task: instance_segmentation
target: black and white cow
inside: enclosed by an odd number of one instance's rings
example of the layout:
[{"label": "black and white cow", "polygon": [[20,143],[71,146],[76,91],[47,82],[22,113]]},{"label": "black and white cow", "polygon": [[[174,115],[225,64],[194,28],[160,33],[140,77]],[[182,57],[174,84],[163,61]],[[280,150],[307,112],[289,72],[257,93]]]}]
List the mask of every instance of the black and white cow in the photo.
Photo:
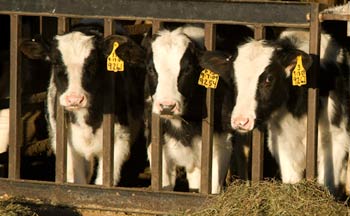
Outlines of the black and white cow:
[{"label": "black and white cow", "polygon": [[[286,183],[297,183],[303,178],[306,162],[307,92],[309,84],[298,86],[292,86],[292,72],[296,65],[297,57],[301,55],[303,67],[308,70],[312,63],[311,56],[307,54],[309,49],[309,33],[305,30],[288,29],[282,33],[279,39],[274,42],[250,40],[237,48],[238,52],[235,58],[231,74],[222,74],[224,79],[237,89],[236,105],[232,111],[231,120],[231,125],[237,132],[246,133],[266,123],[268,132],[268,145],[269,149],[276,159],[280,166],[282,180]],[[320,91],[320,102],[318,120],[318,129],[319,133],[318,140],[318,182],[327,186],[333,191],[344,181],[344,159],[350,142],[349,131],[349,64],[346,50],[340,46],[328,34],[321,34]],[[306,72],[309,79],[310,73]]]},{"label": "black and white cow", "polygon": [[[162,184],[163,188],[173,189],[176,177],[176,166],[180,166],[185,168],[190,190],[198,190],[200,185],[201,157],[201,131],[202,119],[206,116],[205,99],[205,95],[206,89],[197,84],[201,70],[199,59],[201,53],[204,33],[203,28],[190,26],[185,26],[170,30],[164,29],[155,34],[152,40],[148,45],[147,62],[146,89],[150,97],[153,113],[166,115],[161,115],[161,122],[163,130],[163,137],[164,141],[163,150],[163,167]],[[227,87],[224,82],[220,83],[215,92],[215,113],[215,117],[213,149],[212,193],[220,193],[228,169],[232,148],[228,131],[230,128],[229,117],[233,104],[230,100],[232,99],[230,90],[225,95],[223,90]],[[148,148],[149,160],[150,158],[150,151],[152,144]]]},{"label": "black and white cow", "polygon": [[91,161],[94,157],[98,157],[99,163],[95,184],[102,184],[102,125],[105,95],[109,90],[108,73],[114,73],[107,70],[106,65],[107,57],[112,51],[114,41],[120,44],[115,52],[124,62],[124,71],[114,74],[116,89],[110,100],[115,102],[114,147],[114,183],[118,184],[123,163],[128,159],[131,146],[140,134],[143,134],[143,112],[144,96],[143,91],[145,72],[144,57],[145,53],[141,47],[125,36],[113,35],[104,39],[102,33],[94,27],[81,25],[64,34],[55,36],[49,44],[31,42],[27,43],[32,58],[48,59],[51,64],[51,77],[48,89],[47,104],[50,136],[53,149],[56,149],[56,102],[64,107],[68,117],[67,124],[67,140],[68,144],[67,165],[67,182],[88,183],[86,166],[86,161]]}]

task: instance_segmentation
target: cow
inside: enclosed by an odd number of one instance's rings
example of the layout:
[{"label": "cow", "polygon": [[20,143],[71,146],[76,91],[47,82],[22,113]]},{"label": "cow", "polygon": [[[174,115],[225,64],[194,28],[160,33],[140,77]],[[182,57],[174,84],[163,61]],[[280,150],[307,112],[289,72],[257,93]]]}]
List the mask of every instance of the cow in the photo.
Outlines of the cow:
[{"label": "cow", "polygon": [[[310,84],[310,74],[309,70],[312,64],[312,57],[308,54],[309,44],[309,34],[308,30],[288,29],[283,32],[277,40],[270,41],[249,39],[243,44],[238,47],[238,51],[233,58],[232,70],[221,73],[223,79],[237,91],[236,103],[231,113],[231,125],[234,130],[240,133],[247,133],[256,128],[267,126],[268,148],[280,166],[281,178],[284,183],[298,183],[303,177],[306,165],[306,144],[308,88]],[[350,143],[349,130],[349,63],[346,49],[338,44],[331,36],[322,32],[321,37],[320,66],[320,96],[318,120],[318,175],[317,179],[319,183],[328,187],[331,192],[336,192],[344,182],[344,175],[345,169],[344,160]],[[293,76],[293,68],[303,66],[306,72],[306,82],[292,85]],[[211,64],[213,71],[219,65],[225,63],[225,59],[222,58]]]},{"label": "cow", "polygon": [[[89,172],[86,167],[86,163],[91,161],[96,157],[98,161],[98,165],[95,184],[102,184],[102,151],[103,145],[102,140],[103,132],[102,125],[104,113],[109,112],[115,115],[114,130],[114,167],[113,184],[118,185],[121,175],[121,168],[130,155],[130,149],[140,136],[143,136],[144,76],[145,78],[144,50],[126,36],[114,35],[104,38],[100,26],[79,24],[66,33],[54,36],[52,40],[47,43],[28,42],[25,46],[27,47],[27,55],[34,59],[45,59],[51,63],[51,74],[47,96],[47,107],[50,139],[52,147],[56,152],[56,104],[63,106],[67,116],[66,120],[67,132],[67,182],[85,184],[90,181],[87,177]],[[116,73],[107,70],[107,59],[109,55],[115,53],[124,63],[124,70]],[[115,101],[115,109],[111,111],[104,109],[105,100]],[[109,79],[115,79],[115,91],[110,93],[110,98],[104,97],[110,92]],[[114,45],[118,46],[116,50],[112,49]],[[111,78],[108,73],[114,73]]]},{"label": "cow", "polygon": [[[171,30],[167,29],[163,29],[157,32],[146,44],[147,49],[146,60],[147,73],[146,76],[145,90],[150,106],[150,112],[160,115],[163,132],[161,135],[163,142],[162,155],[162,186],[164,189],[173,190],[176,178],[176,166],[184,167],[190,191],[198,191],[200,184],[201,160],[201,152],[202,138],[201,133],[202,119],[207,116],[207,111],[205,105],[205,87],[197,85],[200,74],[203,69],[200,65],[200,57],[203,50],[203,43],[204,33],[203,28],[187,25]],[[229,164],[232,149],[232,145],[230,139],[230,133],[229,112],[233,106],[232,97],[232,91],[224,91],[229,87],[223,82],[219,82],[215,94],[215,103],[213,147],[212,174],[212,193],[218,193],[223,190],[223,185]],[[152,164],[150,155],[152,144],[150,143],[148,147],[148,158]]]}]

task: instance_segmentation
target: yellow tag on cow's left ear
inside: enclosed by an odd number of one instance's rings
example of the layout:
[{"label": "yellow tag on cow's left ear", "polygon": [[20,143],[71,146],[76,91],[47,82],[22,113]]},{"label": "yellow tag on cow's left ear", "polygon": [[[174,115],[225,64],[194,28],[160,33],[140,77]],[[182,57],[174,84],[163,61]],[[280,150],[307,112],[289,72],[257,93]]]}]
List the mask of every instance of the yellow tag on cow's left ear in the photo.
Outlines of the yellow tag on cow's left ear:
[{"label": "yellow tag on cow's left ear", "polygon": [[115,52],[115,51],[118,47],[119,46],[118,42],[114,42],[112,51],[108,57],[107,60],[107,70],[110,71],[118,72],[119,71],[124,71],[124,61],[117,56]]},{"label": "yellow tag on cow's left ear", "polygon": [[295,86],[301,86],[307,84],[306,70],[304,68],[302,62],[302,56],[297,56],[297,62],[295,67],[292,73],[292,85]]},{"label": "yellow tag on cow's left ear", "polygon": [[207,88],[212,88],[216,90],[219,79],[219,75],[213,72],[208,69],[204,69],[201,73],[198,82],[198,84],[206,87]]}]

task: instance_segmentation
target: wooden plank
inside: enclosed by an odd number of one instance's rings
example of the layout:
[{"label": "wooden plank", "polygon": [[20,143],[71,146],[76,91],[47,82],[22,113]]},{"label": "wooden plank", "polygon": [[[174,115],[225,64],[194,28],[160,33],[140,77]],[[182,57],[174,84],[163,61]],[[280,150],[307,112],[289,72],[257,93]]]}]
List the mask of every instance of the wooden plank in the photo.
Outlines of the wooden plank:
[{"label": "wooden plank", "polygon": [[6,12],[10,11],[19,12],[25,12],[38,15],[57,16],[61,15],[75,17],[88,16],[96,18],[114,17],[118,17],[122,19],[129,19],[133,20],[138,19],[146,20],[158,19],[164,21],[183,21],[187,20],[193,22],[233,23],[240,23],[245,24],[254,23],[280,25],[300,24],[306,27],[310,24],[306,21],[306,15],[310,10],[310,4],[303,2],[280,2],[266,1],[262,2],[256,1],[202,1],[190,0],[186,1],[164,0],[116,0],[112,1],[102,0],[98,1],[92,0],[62,0],[44,1],[22,0],[0,0],[1,11]]},{"label": "wooden plank", "polygon": [[[162,132],[162,127],[160,117],[159,115],[152,113],[151,118],[151,169],[152,173],[151,178],[151,186],[152,190],[157,191],[161,190],[162,188],[162,138],[161,140]],[[159,31],[162,26],[162,22],[153,19],[152,24],[152,34],[154,34]]]},{"label": "wooden plank", "polygon": [[186,210],[198,207],[213,196],[203,195],[196,193],[166,192],[168,191],[153,192],[144,188],[121,188],[115,187],[107,188],[102,186],[90,185],[66,184],[59,184],[51,182],[34,181],[24,180],[20,181],[4,179],[0,178],[0,196],[6,195],[12,197],[24,197],[30,200],[39,200],[53,204],[63,206],[73,206],[79,208],[88,209],[119,210],[123,212],[138,213],[146,213],[154,215],[176,215],[183,214]]},{"label": "wooden plank", "polygon": [[320,23],[318,17],[320,11],[318,3],[312,3],[312,9],[310,15],[310,54],[313,59],[313,63],[311,69],[312,74],[309,86],[308,93],[308,105],[307,132],[307,137],[306,160],[306,177],[309,181],[315,178],[317,174],[317,150],[318,126],[317,114],[318,110],[317,108],[318,104],[319,92],[318,86],[319,66],[320,59],[319,55],[320,51]]},{"label": "wooden plank", "polygon": [[21,17],[17,15],[10,15],[10,30],[11,34],[10,47],[10,117],[9,144],[9,162],[8,175],[10,179],[16,179],[20,178],[21,151],[20,149],[22,142],[22,136],[21,113],[21,74],[20,67],[18,67],[21,63],[18,52],[19,43],[19,39],[21,35]]},{"label": "wooden plank", "polygon": [[[104,102],[104,108],[105,110],[103,116],[103,186],[113,186],[114,182],[113,181],[114,165],[113,160],[114,162],[114,120],[115,122],[114,110],[115,104],[113,99],[115,94],[115,83],[114,74],[115,73],[111,72],[107,74],[109,82],[109,92],[104,95],[105,99]],[[113,30],[112,26],[113,22],[111,19],[104,19],[104,37],[108,36],[112,34]]]},{"label": "wooden plank", "polygon": [[[57,92],[56,99],[56,114],[57,112],[56,119],[56,169],[55,180],[57,183],[61,183],[66,182],[67,178],[67,142],[66,133],[65,116],[65,112],[63,107],[59,104],[58,99],[61,93]],[[63,34],[67,29],[67,19],[64,17],[60,17],[58,20],[58,28],[57,30],[58,34]]]},{"label": "wooden plank", "polygon": [[[207,117],[203,119],[202,124],[202,137],[201,160],[201,176],[200,193],[205,194],[210,194],[212,186],[212,162],[213,142],[214,108],[214,89],[208,88],[206,92],[206,103]],[[216,25],[209,23],[205,23],[205,47],[209,50],[215,50],[216,36]]]},{"label": "wooden plank", "polygon": [[[263,179],[264,149],[264,132],[257,129],[254,129],[252,135],[252,173],[251,175],[252,181],[259,181]],[[265,38],[265,27],[261,25],[256,25],[254,28],[254,37],[256,40],[260,40]]]},{"label": "wooden plank", "polygon": [[152,125],[151,123],[152,130],[151,134],[152,138],[151,149],[151,169],[152,173],[151,180],[151,186],[152,190],[157,191],[161,190],[162,188],[162,141],[161,137],[162,131],[162,127],[160,119],[160,117],[158,114],[152,113]]}]

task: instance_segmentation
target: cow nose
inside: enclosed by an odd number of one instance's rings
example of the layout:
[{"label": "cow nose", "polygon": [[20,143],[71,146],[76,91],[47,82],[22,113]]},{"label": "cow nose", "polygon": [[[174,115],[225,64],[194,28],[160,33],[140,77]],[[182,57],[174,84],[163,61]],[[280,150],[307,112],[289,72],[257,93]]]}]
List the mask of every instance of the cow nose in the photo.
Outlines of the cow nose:
[{"label": "cow nose", "polygon": [[232,126],[233,128],[238,130],[244,132],[250,131],[254,125],[254,120],[249,118],[250,117],[239,116],[232,119]]},{"label": "cow nose", "polygon": [[161,110],[161,114],[173,114],[174,112],[174,108],[176,107],[176,103],[170,103],[162,104],[161,102],[160,106]]},{"label": "cow nose", "polygon": [[74,107],[76,107],[82,105],[85,99],[85,98],[83,95],[79,95],[74,94],[70,95],[67,95],[66,98],[66,102],[67,106]]}]

